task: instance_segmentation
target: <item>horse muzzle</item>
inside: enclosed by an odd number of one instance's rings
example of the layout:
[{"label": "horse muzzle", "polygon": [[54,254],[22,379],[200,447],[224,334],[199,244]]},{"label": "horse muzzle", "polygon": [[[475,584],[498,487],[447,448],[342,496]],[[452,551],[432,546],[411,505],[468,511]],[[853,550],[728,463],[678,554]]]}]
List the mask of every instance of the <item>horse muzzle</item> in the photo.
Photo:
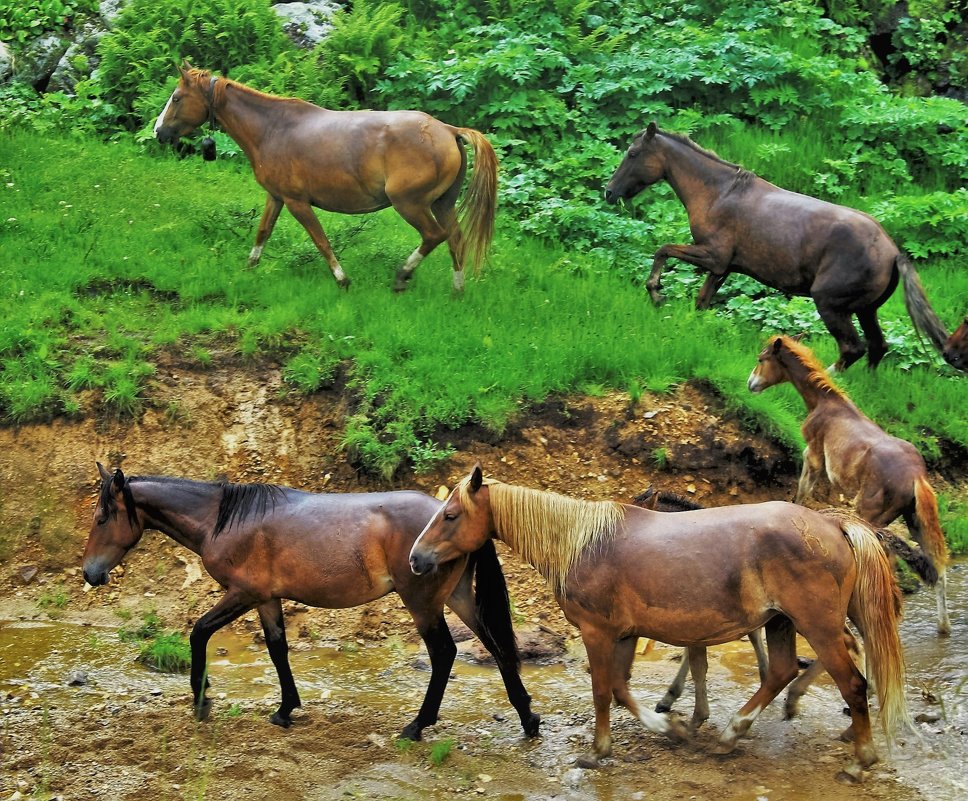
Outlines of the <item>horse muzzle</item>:
[{"label": "horse muzzle", "polygon": [[86,582],[92,586],[101,586],[107,584],[110,578],[110,571],[104,569],[103,565],[94,563],[96,564],[85,564],[83,568],[83,575]]},{"label": "horse muzzle", "polygon": [[437,560],[435,555],[431,553],[424,553],[412,552],[409,560],[412,572],[416,575],[419,576],[432,572],[437,569]]}]

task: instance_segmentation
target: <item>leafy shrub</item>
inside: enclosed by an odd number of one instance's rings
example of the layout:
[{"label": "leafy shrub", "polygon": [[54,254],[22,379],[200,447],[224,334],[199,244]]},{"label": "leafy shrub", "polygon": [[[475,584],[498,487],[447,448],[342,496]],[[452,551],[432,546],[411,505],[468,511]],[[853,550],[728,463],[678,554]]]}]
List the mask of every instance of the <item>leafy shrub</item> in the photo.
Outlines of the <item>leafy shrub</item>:
[{"label": "leafy shrub", "polygon": [[101,39],[97,48],[101,58],[99,77],[106,100],[117,106],[127,127],[138,128],[146,120],[159,113],[171,91],[176,66],[185,57],[196,66],[226,75],[241,65],[262,62],[273,63],[289,45],[279,20],[266,0],[188,0],[131,0],[121,12],[112,31]]},{"label": "leafy shrub", "polygon": [[28,40],[68,26],[74,16],[83,13],[95,13],[98,8],[98,0],[0,0],[0,41],[24,43]]}]

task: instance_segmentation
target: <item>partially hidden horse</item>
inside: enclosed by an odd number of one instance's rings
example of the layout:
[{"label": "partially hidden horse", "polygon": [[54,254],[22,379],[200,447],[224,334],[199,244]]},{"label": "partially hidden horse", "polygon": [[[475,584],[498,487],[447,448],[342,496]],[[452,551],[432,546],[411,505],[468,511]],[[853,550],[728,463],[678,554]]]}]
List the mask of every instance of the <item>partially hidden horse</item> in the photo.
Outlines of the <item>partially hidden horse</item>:
[{"label": "partially hidden horse", "polygon": [[[333,111],[302,100],[268,95],[235,81],[193,68],[187,61],[180,67],[180,81],[155,123],[153,132],[160,143],[170,143],[195,131],[206,122],[218,123],[246,154],[259,184],[268,192],[248,266],[255,267],[284,205],[305,229],[328,264],[339,287],[347,288],[350,284],[312,207],[352,215],[393,207],[421,236],[421,244],[397,270],[394,289],[405,290],[418,264],[445,240],[452,256],[454,291],[463,291],[465,258],[469,253],[477,266],[484,260],[493,234],[497,185],[496,152],[482,133],[466,127],[453,127],[419,111]],[[460,206],[456,206],[467,168],[465,141],[475,150],[472,176]]]},{"label": "partially hidden horse", "polygon": [[938,633],[948,637],[951,627],[946,601],[946,567],[949,556],[940,522],[936,496],[928,478],[924,459],[912,444],[888,434],[862,412],[830,378],[809,348],[793,337],[779,336],[770,339],[759,355],[756,365],[748,379],[748,389],[755,394],[777,384],[790,382],[804,400],[808,411],[801,428],[806,445],[803,452],[803,464],[794,502],[801,503],[812,497],[819,478],[825,474],[832,487],[850,497],[856,513],[877,528],[883,528],[902,516],[908,529],[934,567]]},{"label": "partially hidden horse", "polygon": [[439,502],[419,492],[351,493],[311,493],[276,485],[209,482],[158,476],[125,476],[119,468],[112,473],[99,464],[101,488],[83,558],[84,579],[94,587],[108,582],[110,573],[148,529],[159,530],[200,556],[206,571],[226,590],[220,601],[198,619],[191,632],[191,684],[197,718],[207,715],[206,647],[213,633],[253,608],[258,610],[268,650],[281,684],[282,701],[270,722],[287,728],[291,723],[291,711],[302,704],[289,666],[282,598],[317,607],[344,608],[365,604],[395,590],[408,609],[427,648],[431,664],[430,681],[417,717],[403,729],[402,738],[420,740],[422,729],[435,723],[457,650],[442,611],[446,603],[494,656],[510,698],[529,737],[538,734],[540,718],[530,710],[530,698],[519,676],[519,658],[502,571],[494,548],[481,548],[431,576],[416,578],[408,564],[410,547]]},{"label": "partially hidden horse", "polygon": [[968,314],[962,322],[945,341],[942,351],[943,357],[947,363],[959,370],[968,371]]},{"label": "partially hidden horse", "polygon": [[[780,188],[704,149],[685,136],[661,130],[653,123],[635,137],[605,189],[605,200],[612,203],[632,198],[645,188],[663,179],[668,182],[687,212],[694,244],[666,244],[657,249],[646,285],[654,303],[661,303],[661,275],[669,258],[679,259],[709,273],[698,295],[696,308],[705,309],[731,272],[742,273],[786,294],[812,297],[823,322],[837,342],[840,354],[835,368],[844,369],[867,353],[871,367],[878,365],[888,348],[877,318],[877,310],[891,295],[902,277],[907,308],[914,325],[940,351],[946,336],[944,327],[931,308],[913,266],[876,220],[862,212]],[[855,329],[851,318],[855,315],[867,340],[865,344]]]},{"label": "partially hidden horse", "polygon": [[[710,716],[706,683],[707,660],[705,646],[692,646],[685,649],[680,668],[664,696],[655,707],[655,712],[668,712],[683,693],[687,676],[691,673],[695,687],[695,705],[690,727],[695,730]],[[886,529],[880,529],[875,532],[886,552],[904,560],[924,582],[931,584],[937,581],[937,574],[932,563],[927,559],[922,551]],[[673,492],[650,487],[633,499],[633,505],[662,512],[695,511],[706,507]],[[819,660],[812,660],[798,678],[789,685],[784,706],[784,717],[791,720],[798,712],[800,699],[824,669]],[[748,637],[756,655],[761,682],[766,678],[767,660],[762,629],[748,633]],[[849,630],[845,630],[845,640],[856,664],[860,664],[861,655],[856,647],[856,642]],[[842,509],[821,510],[823,514],[843,516]]]},{"label": "partially hidden horse", "polygon": [[783,501],[668,514],[612,502],[585,502],[552,493],[485,480],[478,464],[442,503],[412,547],[409,563],[417,575],[427,575],[474,551],[491,537],[499,538],[546,577],[567,619],[579,629],[589,658],[596,723],[590,767],[611,752],[610,705],[613,697],[651,730],[678,740],[689,732],[681,721],[641,708],[628,690],[628,674],[638,636],[684,646],[707,646],[734,640],[764,625],[769,656],[767,676],[748,703],[735,714],[719,739],[717,752],[729,753],[759,714],[798,673],[794,633],[804,635],[836,683],[851,713],[855,755],[845,774],[859,781],[864,769],[878,760],[872,737],[865,678],[853,662],[843,639],[844,622],[849,616],[864,638],[872,678],[880,699],[880,720],[889,737],[900,723],[911,723],[904,696],[904,656],[898,632],[901,598],[892,568],[870,526],[860,520],[841,521]]}]

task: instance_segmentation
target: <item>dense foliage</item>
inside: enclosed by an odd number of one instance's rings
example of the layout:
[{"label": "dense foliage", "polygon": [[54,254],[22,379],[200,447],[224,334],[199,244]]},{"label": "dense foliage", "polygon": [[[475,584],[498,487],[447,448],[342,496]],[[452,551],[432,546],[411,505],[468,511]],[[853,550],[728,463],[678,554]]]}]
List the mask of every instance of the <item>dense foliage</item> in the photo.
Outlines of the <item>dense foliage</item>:
[{"label": "dense foliage", "polygon": [[[136,141],[158,158],[169,158],[150,139],[150,125],[174,86],[176,64],[184,58],[270,92],[295,95],[329,107],[417,108],[487,133],[499,150],[502,252],[495,253],[485,291],[497,299],[530,290],[522,322],[467,303],[489,323],[480,341],[492,357],[506,328],[531,342],[523,327],[539,317],[550,330],[572,330],[586,309],[583,295],[617,297],[615,281],[645,305],[634,285],[643,279],[659,244],[690,240],[685,212],[666,185],[653,186],[623,210],[605,206],[600,194],[632,135],[653,120],[788,188],[870,211],[920,264],[933,305],[949,326],[964,312],[963,260],[968,252],[968,120],[965,102],[935,92],[967,84],[966,12],[956,1],[912,0],[904,7],[882,0],[779,0],[753,3],[592,0],[412,0],[408,3],[359,0],[334,16],[332,35],[312,50],[297,49],[285,36],[267,0],[131,0],[98,47],[100,68],[70,96],[13,84],[0,88],[1,147],[27,152],[18,131]],[[690,376],[707,378],[730,395],[738,366],[682,350],[617,366],[590,334],[578,352],[542,353],[540,366],[522,356],[492,382],[488,358],[470,356],[469,374],[447,393],[435,388],[436,357],[421,363],[419,336],[447,343],[454,332],[440,321],[411,332],[412,319],[379,303],[384,332],[358,335],[361,295],[337,302],[308,281],[327,281],[302,233],[276,233],[270,249],[291,262],[259,267],[295,272],[272,291],[236,269],[262,203],[247,166],[223,167],[219,182],[238,181],[238,193],[211,208],[216,191],[198,179],[184,197],[164,194],[164,217],[111,207],[113,215],[152,218],[138,242],[121,246],[74,200],[56,200],[48,187],[79,181],[73,170],[30,188],[36,205],[46,199],[60,216],[53,235],[49,215],[29,212],[11,197],[25,181],[2,160],[7,203],[0,226],[28,251],[0,276],[4,298],[28,297],[0,326],[0,408],[9,421],[78,410],[78,394],[93,389],[118,414],[136,414],[143,407],[153,348],[184,339],[204,361],[207,335],[231,334],[242,352],[280,351],[290,385],[307,393],[326,383],[345,362],[358,406],[347,431],[347,446],[364,467],[388,476],[403,464],[421,466],[446,453],[446,428],[474,420],[499,430],[522,404],[577,386],[661,387]],[[735,275],[723,288],[716,314],[686,318],[681,324],[736,346],[735,329],[824,331],[809,299],[785,299]],[[886,308],[885,330],[893,350],[888,368],[935,373],[938,359],[915,338],[898,298]],[[0,32],[46,31],[68,23],[65,0],[0,2]],[[76,352],[76,340],[111,298],[136,318],[165,316],[167,332],[109,322],[93,357]],[[683,267],[665,282],[670,305],[637,321],[639,327],[686,314],[701,279]],[[886,400],[882,407],[936,456],[938,431],[960,443],[963,435],[948,421],[911,423]],[[772,418],[791,442],[799,435],[772,400],[740,399],[736,401]],[[59,259],[66,261],[44,286],[27,285],[28,265]],[[366,224],[326,221],[353,243],[367,238]],[[380,241],[367,258],[391,271],[395,261]],[[175,175],[164,161],[157,168],[179,188],[189,167],[183,162]],[[186,261],[183,240],[203,239],[205,248]],[[550,295],[560,302],[556,320],[541,314]],[[161,181],[146,165],[144,176],[132,167],[128,180]],[[409,380],[399,381],[399,356],[409,357]],[[390,237],[412,248],[405,226]],[[84,254],[81,263],[67,262],[74,249]],[[320,315],[302,303],[316,296]],[[548,246],[535,258],[535,238]],[[234,152],[223,137],[219,153]],[[514,264],[528,253],[529,269]]]}]

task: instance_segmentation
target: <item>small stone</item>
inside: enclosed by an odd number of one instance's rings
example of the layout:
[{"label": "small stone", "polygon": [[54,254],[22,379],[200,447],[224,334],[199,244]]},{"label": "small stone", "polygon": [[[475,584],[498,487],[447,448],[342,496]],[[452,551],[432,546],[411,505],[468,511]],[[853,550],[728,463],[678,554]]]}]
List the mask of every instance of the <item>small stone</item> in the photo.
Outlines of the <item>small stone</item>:
[{"label": "small stone", "polygon": [[85,671],[75,670],[69,676],[67,682],[68,686],[85,686],[88,682],[88,675]]},{"label": "small stone", "polygon": [[29,584],[36,576],[38,572],[38,567],[31,565],[20,567],[19,575],[24,584]]}]

